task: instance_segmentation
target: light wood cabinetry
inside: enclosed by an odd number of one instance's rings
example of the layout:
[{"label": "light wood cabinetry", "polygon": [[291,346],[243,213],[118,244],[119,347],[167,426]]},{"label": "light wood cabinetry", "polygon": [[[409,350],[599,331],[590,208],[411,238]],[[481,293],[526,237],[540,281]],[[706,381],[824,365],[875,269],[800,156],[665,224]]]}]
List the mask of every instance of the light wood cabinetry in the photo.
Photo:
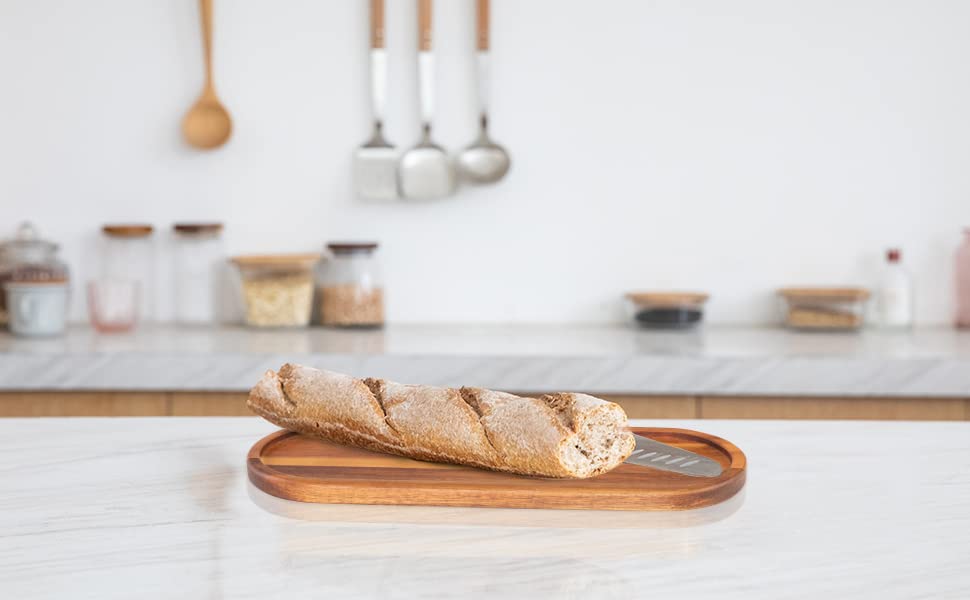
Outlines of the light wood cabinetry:
[{"label": "light wood cabinetry", "polygon": [[680,419],[687,419],[698,418],[699,414],[698,408],[699,398],[691,396],[645,396],[631,395],[597,394],[598,397],[618,403],[622,406],[630,418],[655,419],[675,418]]},{"label": "light wood cabinetry", "polygon": [[[779,419],[970,420],[970,399],[952,398],[865,398],[787,397],[685,396],[653,396],[622,394],[595,394],[601,397],[619,403],[631,418],[648,419]],[[0,392],[0,417],[89,416],[249,416],[244,392]]]},{"label": "light wood cabinetry", "polygon": [[247,394],[239,392],[180,392],[171,394],[171,416],[252,416],[246,405]]},{"label": "light wood cabinetry", "polygon": [[170,414],[170,394],[163,392],[1,392],[0,397],[0,417],[114,416],[165,416]]},{"label": "light wood cabinetry", "polygon": [[937,398],[854,398],[782,397],[717,397],[710,396],[700,398],[698,417],[708,419],[810,419],[865,420],[969,420],[970,400]]}]

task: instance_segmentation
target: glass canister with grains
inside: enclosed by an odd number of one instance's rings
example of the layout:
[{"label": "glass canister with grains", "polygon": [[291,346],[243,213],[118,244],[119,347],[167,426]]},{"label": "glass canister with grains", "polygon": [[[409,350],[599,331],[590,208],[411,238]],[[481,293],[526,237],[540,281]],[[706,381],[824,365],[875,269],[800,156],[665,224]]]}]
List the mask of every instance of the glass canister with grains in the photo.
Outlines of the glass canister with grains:
[{"label": "glass canister with grains", "polygon": [[318,277],[317,292],[321,324],[326,326],[356,328],[375,328],[384,325],[384,288],[376,251],[379,244],[371,242],[337,242],[326,245],[332,256]]},{"label": "glass canister with grains", "polygon": [[238,256],[232,259],[240,272],[242,302],[245,307],[245,324],[257,327],[301,327],[309,324],[313,303],[313,270],[320,257],[318,254],[280,254],[276,255],[260,255]]}]

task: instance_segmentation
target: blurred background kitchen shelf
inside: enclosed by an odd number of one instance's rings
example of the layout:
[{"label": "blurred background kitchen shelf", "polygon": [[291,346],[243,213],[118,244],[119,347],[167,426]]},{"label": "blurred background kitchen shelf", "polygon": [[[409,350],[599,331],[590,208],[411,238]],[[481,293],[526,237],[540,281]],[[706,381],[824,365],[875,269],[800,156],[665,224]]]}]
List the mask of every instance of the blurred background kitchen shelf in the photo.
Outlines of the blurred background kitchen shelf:
[{"label": "blurred background kitchen shelf", "polygon": [[[16,297],[17,334],[0,333],[0,415],[245,414],[244,393],[261,371],[289,360],[361,375],[440,385],[477,385],[526,393],[579,390],[618,400],[633,417],[966,419],[970,394],[970,332],[953,329],[970,321],[970,205],[970,78],[965,77],[970,3],[954,0],[924,2],[778,3],[737,0],[726,13],[717,3],[651,3],[617,0],[598,13],[584,0],[492,1],[436,2],[423,45],[436,62],[425,114],[450,161],[478,137],[486,109],[490,135],[514,156],[514,167],[481,187],[465,171],[456,195],[433,202],[402,201],[387,189],[367,200],[354,185],[354,152],[377,129],[396,145],[379,153],[382,168],[422,138],[418,67],[419,2],[217,2],[211,23],[213,71],[228,110],[207,113],[222,125],[214,130],[184,115],[206,86],[202,33],[208,3],[141,0],[103,0],[95,9],[80,3],[8,3],[0,20],[0,67],[6,78],[0,98],[0,279]],[[11,303],[0,291],[0,321]]]}]

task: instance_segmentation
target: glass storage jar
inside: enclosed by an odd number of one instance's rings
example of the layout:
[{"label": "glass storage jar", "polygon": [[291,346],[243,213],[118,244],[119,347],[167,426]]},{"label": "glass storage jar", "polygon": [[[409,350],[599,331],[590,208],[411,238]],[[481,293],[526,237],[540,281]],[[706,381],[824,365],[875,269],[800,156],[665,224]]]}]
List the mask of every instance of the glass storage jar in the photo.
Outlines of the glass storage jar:
[{"label": "glass storage jar", "polygon": [[372,328],[384,325],[384,292],[379,263],[376,254],[378,244],[370,242],[345,242],[326,245],[332,256],[322,269],[318,281],[317,292],[321,325],[337,327]]},{"label": "glass storage jar", "polygon": [[839,330],[850,331],[860,329],[865,323],[866,306],[871,292],[863,288],[783,288],[778,293],[781,298],[784,323],[791,328],[801,330]]},{"label": "glass storage jar", "polygon": [[106,292],[110,287],[111,304],[117,305],[119,313],[124,302],[134,303],[134,312],[138,319],[151,321],[156,317],[154,310],[155,290],[155,258],[152,238],[153,226],[146,224],[109,224],[102,227],[104,237],[102,241],[100,280],[89,286],[89,292],[100,284],[104,286]]},{"label": "glass storage jar", "polygon": [[222,281],[222,270],[225,266],[225,258],[222,237],[223,224],[218,223],[176,223],[173,227],[175,240],[173,256],[174,268],[174,310],[175,322],[183,324],[210,324],[217,321],[219,304],[219,286]]},{"label": "glass storage jar", "polygon": [[[57,257],[58,244],[40,239],[36,229],[32,224],[24,222],[18,229],[15,238],[0,245],[0,324],[6,325],[11,319],[11,312],[16,309],[7,301],[12,293],[25,300],[18,303],[23,313],[17,320],[17,332],[26,335],[55,333],[63,330],[66,318],[69,271],[67,265]],[[55,301],[59,308],[51,310],[27,310],[32,306],[52,306]],[[34,302],[34,296],[45,299],[41,302]]]},{"label": "glass storage jar", "polygon": [[687,329],[699,325],[703,319],[704,307],[709,297],[707,293],[689,292],[632,292],[627,294],[627,299],[632,310],[634,320],[640,327],[662,329]]},{"label": "glass storage jar", "polygon": [[238,256],[232,259],[240,272],[242,301],[245,307],[244,321],[247,325],[259,327],[296,327],[308,325],[311,317],[313,297],[313,270],[320,257],[318,254],[284,254],[280,255],[262,255]]}]

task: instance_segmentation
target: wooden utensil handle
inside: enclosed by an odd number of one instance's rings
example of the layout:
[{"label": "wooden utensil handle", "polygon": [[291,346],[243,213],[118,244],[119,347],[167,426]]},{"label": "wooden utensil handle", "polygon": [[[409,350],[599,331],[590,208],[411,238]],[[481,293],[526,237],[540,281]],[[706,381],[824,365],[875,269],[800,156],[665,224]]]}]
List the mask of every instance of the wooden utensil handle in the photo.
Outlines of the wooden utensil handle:
[{"label": "wooden utensil handle", "polygon": [[371,0],[370,5],[370,19],[371,47],[375,49],[385,48],[384,31],[384,22],[385,4],[384,0]]},{"label": "wooden utensil handle", "polygon": [[211,89],[212,83],[212,21],[213,7],[212,0],[200,0],[200,9],[203,35],[206,87]]},{"label": "wooden utensil handle", "polygon": [[490,19],[490,0],[477,0],[477,49],[480,51],[487,51],[489,47]]},{"label": "wooden utensil handle", "polygon": [[418,14],[419,36],[418,45],[419,51],[430,51],[432,46],[432,0],[418,0]]}]

